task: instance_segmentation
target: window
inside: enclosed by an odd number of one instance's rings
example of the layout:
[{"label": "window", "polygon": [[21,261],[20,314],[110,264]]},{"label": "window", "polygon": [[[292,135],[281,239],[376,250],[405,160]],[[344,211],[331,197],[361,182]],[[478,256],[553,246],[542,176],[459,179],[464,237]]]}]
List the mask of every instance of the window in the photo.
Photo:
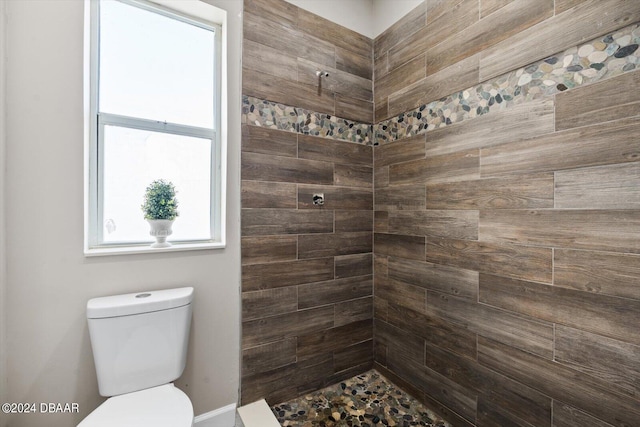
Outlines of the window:
[{"label": "window", "polygon": [[173,233],[169,239],[177,249],[224,246],[222,154],[220,132],[221,35],[220,26],[140,0],[91,0],[91,86],[90,137],[86,252],[128,252],[122,249],[146,248],[153,240],[141,209],[145,189],[154,180],[163,179],[174,183],[177,193],[179,215],[173,225]]}]

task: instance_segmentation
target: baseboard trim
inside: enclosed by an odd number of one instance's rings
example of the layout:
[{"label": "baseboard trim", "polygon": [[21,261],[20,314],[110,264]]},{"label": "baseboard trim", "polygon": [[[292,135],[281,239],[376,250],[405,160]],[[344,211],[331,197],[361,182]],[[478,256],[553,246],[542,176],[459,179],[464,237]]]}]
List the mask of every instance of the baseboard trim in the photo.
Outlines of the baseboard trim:
[{"label": "baseboard trim", "polygon": [[235,427],[235,420],[236,404],[233,403],[217,409],[197,416],[194,419],[194,427]]}]

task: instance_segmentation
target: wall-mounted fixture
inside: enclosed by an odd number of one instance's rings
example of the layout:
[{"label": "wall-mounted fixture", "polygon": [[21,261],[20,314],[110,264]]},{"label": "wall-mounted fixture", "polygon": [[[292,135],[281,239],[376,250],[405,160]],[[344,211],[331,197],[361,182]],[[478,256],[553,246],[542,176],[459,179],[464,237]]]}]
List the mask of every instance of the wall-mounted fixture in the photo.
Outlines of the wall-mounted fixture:
[{"label": "wall-mounted fixture", "polygon": [[329,77],[329,73],[327,71],[319,70],[317,72],[316,70],[316,75],[320,78],[325,77]]},{"label": "wall-mounted fixture", "polygon": [[315,193],[317,194],[313,194],[313,204],[319,206],[325,205],[324,204],[324,193]]}]

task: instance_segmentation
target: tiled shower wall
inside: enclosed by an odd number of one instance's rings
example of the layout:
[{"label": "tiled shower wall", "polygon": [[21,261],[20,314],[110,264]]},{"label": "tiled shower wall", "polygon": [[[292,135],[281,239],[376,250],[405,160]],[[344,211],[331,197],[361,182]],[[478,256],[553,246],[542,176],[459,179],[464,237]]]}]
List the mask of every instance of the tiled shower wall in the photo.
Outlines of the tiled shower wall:
[{"label": "tiled shower wall", "polygon": [[[374,92],[367,92],[367,39],[279,0],[245,0],[243,168],[243,358],[242,401],[246,403],[265,396],[273,404],[363,370],[375,359],[375,367],[441,413],[456,426],[637,426],[640,419],[640,332],[640,229],[639,58],[637,45],[640,2],[620,0],[428,0],[374,41]],[[375,327],[372,357],[371,225],[374,213]],[[319,96],[315,69],[326,68],[336,80],[325,80]],[[312,206],[311,198],[324,191],[326,206]]]},{"label": "tiled shower wall", "polygon": [[[242,359],[242,403],[249,403],[264,397],[273,404],[325,386],[370,369],[373,361],[373,290],[372,267],[373,197],[372,146],[365,143],[372,122],[371,40],[324,20],[281,0],[246,0],[244,14],[243,84],[245,123],[242,130]],[[328,70],[332,79],[324,81],[320,94],[315,70]],[[313,205],[313,195],[324,193],[324,206]],[[255,98],[276,102],[265,103]],[[342,118],[335,122],[335,113]]]},{"label": "tiled shower wall", "polygon": [[535,0],[494,1],[462,0],[458,1],[428,1],[375,40],[375,104],[377,144],[374,150],[375,204],[374,270],[375,280],[375,367],[438,410],[455,426],[640,426],[640,107],[639,40],[640,2]]}]

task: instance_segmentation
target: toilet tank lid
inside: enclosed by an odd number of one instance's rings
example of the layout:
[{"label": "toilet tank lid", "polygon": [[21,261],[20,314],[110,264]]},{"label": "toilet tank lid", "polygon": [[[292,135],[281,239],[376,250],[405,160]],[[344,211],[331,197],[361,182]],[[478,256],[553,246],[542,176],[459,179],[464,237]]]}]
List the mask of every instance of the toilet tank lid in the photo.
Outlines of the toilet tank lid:
[{"label": "toilet tank lid", "polygon": [[191,287],[162,290],[139,292],[121,295],[102,297],[92,299],[87,302],[87,318],[91,319],[115,317],[125,316],[146,313],[176,308],[190,304],[192,302],[194,289]]}]

